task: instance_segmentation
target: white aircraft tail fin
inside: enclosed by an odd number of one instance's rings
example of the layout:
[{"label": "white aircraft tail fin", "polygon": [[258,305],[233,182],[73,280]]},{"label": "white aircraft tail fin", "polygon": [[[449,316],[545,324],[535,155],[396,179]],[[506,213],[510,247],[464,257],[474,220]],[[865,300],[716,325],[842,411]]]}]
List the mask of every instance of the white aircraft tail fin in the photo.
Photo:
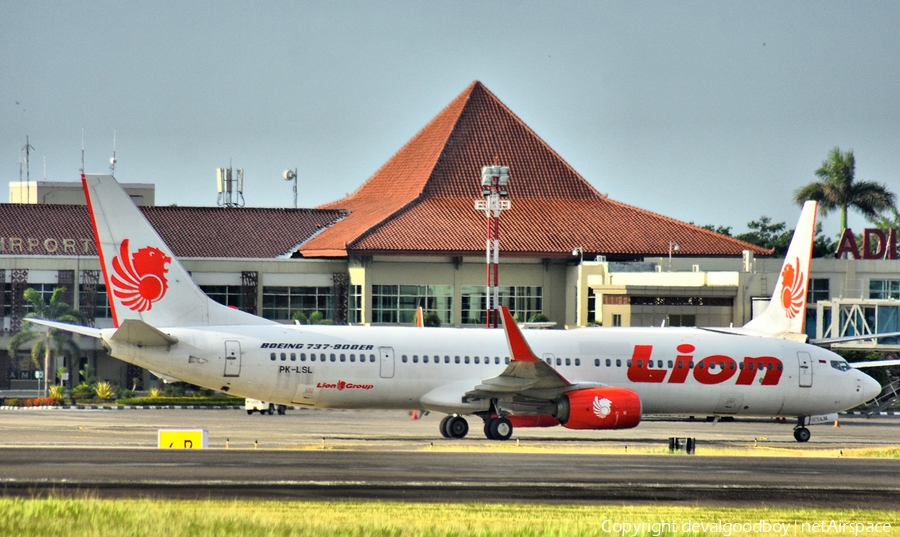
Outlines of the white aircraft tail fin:
[{"label": "white aircraft tail fin", "polygon": [[764,312],[744,325],[743,329],[766,336],[790,339],[806,339],[804,335],[806,308],[812,253],[816,224],[817,202],[808,200],[803,206],[799,220],[789,247],[769,304]]},{"label": "white aircraft tail fin", "polygon": [[112,176],[106,175],[82,175],[82,180],[114,322],[117,328],[127,320],[137,320],[155,327],[222,325],[271,324],[272,322],[245,312],[227,307],[212,300],[196,286],[182,265]]}]

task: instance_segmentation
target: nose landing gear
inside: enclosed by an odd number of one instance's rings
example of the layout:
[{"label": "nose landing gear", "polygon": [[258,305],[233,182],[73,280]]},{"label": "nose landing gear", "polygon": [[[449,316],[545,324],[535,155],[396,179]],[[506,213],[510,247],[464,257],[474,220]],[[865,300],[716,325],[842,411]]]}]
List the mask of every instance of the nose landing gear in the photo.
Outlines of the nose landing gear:
[{"label": "nose landing gear", "polygon": [[798,442],[803,443],[807,442],[810,438],[811,434],[809,430],[805,425],[808,418],[805,416],[799,416],[798,419],[798,423],[793,432],[795,440]]}]

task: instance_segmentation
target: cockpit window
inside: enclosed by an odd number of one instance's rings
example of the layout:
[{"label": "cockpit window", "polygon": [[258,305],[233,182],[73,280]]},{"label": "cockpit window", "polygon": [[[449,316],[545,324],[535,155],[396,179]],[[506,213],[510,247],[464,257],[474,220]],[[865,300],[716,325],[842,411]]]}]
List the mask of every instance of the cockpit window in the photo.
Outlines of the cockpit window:
[{"label": "cockpit window", "polygon": [[840,371],[847,371],[851,369],[849,365],[846,361],[840,360],[832,360],[830,363],[831,367]]}]

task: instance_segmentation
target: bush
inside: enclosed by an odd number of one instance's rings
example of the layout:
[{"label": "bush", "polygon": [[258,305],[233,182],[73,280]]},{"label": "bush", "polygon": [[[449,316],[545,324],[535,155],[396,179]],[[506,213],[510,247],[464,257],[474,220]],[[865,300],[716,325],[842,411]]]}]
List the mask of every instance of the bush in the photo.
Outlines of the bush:
[{"label": "bush", "polygon": [[54,398],[60,400],[64,398],[66,394],[66,390],[64,386],[60,385],[54,385],[49,388],[49,395]]},{"label": "bush", "polygon": [[72,390],[72,397],[77,400],[82,399],[93,399],[95,396],[95,391],[93,387],[86,382],[83,382],[78,385]]},{"label": "bush", "polygon": [[59,405],[63,402],[60,398],[50,397],[43,397],[37,398],[27,399],[21,402],[21,406],[29,407],[46,406],[54,406]]},{"label": "bush", "polygon": [[111,383],[107,382],[98,382],[94,388],[97,398],[104,400],[112,399],[116,397],[116,389]]}]

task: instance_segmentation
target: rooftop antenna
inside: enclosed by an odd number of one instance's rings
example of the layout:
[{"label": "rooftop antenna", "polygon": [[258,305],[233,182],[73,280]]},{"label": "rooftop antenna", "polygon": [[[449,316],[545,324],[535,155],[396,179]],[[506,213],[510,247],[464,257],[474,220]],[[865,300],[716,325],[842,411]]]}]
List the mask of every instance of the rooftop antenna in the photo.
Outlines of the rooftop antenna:
[{"label": "rooftop antenna", "polygon": [[84,128],[82,128],[81,159],[81,166],[80,171],[83,176],[85,168],[84,163],[85,161],[84,156],[85,152],[84,151]]},{"label": "rooftop antenna", "polygon": [[[34,147],[30,145],[29,137],[26,134],[26,144],[22,149],[25,153],[25,157],[24,164],[25,162],[26,180],[26,203],[30,202],[30,151],[34,149]],[[21,162],[20,164],[20,183],[21,181]]]},{"label": "rooftop antenna", "polygon": [[217,168],[217,186],[218,194],[217,205],[227,207],[242,207],[246,204],[243,197],[243,169],[232,170],[230,160],[228,168]]},{"label": "rooftop antenna", "polygon": [[116,152],[116,131],[114,128],[114,136],[112,156],[110,160],[110,175],[115,176]]}]

